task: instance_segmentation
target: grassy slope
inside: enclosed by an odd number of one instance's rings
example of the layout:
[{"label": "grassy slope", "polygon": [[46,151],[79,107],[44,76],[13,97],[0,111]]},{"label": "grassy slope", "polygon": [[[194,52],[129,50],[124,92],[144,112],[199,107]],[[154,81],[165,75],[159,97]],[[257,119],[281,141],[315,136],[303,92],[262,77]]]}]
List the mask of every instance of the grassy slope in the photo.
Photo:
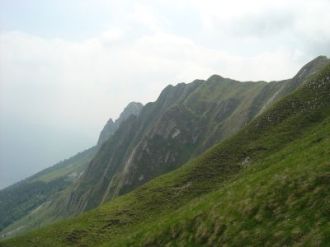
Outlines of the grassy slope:
[{"label": "grassy slope", "polygon": [[327,119],[307,132],[305,136],[294,141],[278,152],[254,163],[251,167],[240,172],[238,176],[225,183],[223,187],[216,191],[196,199],[174,212],[159,218],[153,223],[142,224],[135,228],[132,234],[122,235],[110,241],[102,246],[217,246],[221,245],[238,246],[281,246],[297,244],[303,244],[307,246],[327,246],[330,242],[330,195],[329,191],[330,181],[330,118]]},{"label": "grassy slope", "polygon": [[73,219],[60,222],[48,227],[2,243],[3,246],[95,246],[99,244],[110,245],[162,245],[166,243],[199,245],[207,243],[214,244],[218,242],[240,245],[243,243],[290,244],[296,241],[301,243],[326,244],[329,239],[329,203],[325,203],[329,200],[329,162],[330,102],[330,66],[319,76],[302,88],[277,104],[270,110],[263,114],[232,138],[213,148],[176,171],[153,180],[140,188],[105,205]]},{"label": "grassy slope", "polygon": [[[235,137],[210,151],[207,155],[219,158],[228,151],[228,145],[235,149],[235,144],[240,143],[236,150],[236,154],[240,156],[241,149],[245,149],[245,155],[249,158],[248,167],[224,183],[218,191],[199,197],[188,204],[171,213],[152,218],[151,222],[142,223],[131,229],[129,234],[122,234],[108,242],[103,246],[140,246],[188,246],[215,246],[221,245],[240,246],[246,245],[279,246],[297,244],[327,246],[330,242],[330,194],[328,190],[330,183],[330,113],[329,66],[328,72],[317,79],[328,77],[328,82],[314,92],[315,86],[311,86],[299,91],[287,99],[282,101]],[[263,120],[270,121],[271,125],[265,125]]]}]

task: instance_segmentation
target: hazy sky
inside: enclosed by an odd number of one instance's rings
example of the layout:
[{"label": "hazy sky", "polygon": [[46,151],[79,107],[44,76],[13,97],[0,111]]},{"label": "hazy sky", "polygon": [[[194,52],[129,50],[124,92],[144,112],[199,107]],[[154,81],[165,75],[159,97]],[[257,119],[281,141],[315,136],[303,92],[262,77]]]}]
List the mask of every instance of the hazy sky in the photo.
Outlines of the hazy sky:
[{"label": "hazy sky", "polygon": [[160,92],[166,85],[206,78],[213,74],[244,80],[277,80],[292,77],[302,65],[319,55],[330,55],[330,0],[239,0],[189,0],[130,1],[120,0],[0,0],[0,188],[21,179],[93,145],[97,141],[98,134],[109,117],[116,117],[129,101],[139,101],[143,103],[155,100]]}]

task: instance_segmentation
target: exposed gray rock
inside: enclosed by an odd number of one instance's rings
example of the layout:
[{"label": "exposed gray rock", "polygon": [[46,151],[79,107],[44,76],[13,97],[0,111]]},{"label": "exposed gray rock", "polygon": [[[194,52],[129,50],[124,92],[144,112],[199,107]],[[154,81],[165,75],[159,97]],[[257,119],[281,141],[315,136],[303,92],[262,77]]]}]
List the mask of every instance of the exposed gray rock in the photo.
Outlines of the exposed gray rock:
[{"label": "exposed gray rock", "polygon": [[99,147],[101,145],[105,142],[114,134],[121,124],[123,122],[128,119],[131,115],[138,116],[140,113],[143,107],[144,106],[140,103],[136,102],[132,102],[128,104],[115,122],[110,118],[107,122],[100,134],[97,145],[98,143]]}]

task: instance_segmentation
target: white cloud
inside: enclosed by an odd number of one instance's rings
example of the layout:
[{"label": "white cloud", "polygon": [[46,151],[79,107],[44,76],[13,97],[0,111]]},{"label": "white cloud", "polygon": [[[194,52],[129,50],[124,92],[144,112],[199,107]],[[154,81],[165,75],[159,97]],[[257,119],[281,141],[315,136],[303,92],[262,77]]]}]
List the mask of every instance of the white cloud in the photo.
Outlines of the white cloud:
[{"label": "white cloud", "polygon": [[[305,1],[300,0],[284,1],[264,1],[259,0],[247,1],[184,0],[180,1],[145,1],[134,2],[126,1],[120,4],[116,1],[91,1],[91,13],[97,13],[98,8],[104,13],[116,17],[116,21],[104,24],[105,28],[99,34],[72,41],[60,36],[54,37],[32,34],[22,30],[9,30],[0,32],[0,104],[1,114],[28,122],[35,121],[55,129],[65,128],[69,131],[78,129],[81,134],[95,138],[109,116],[115,117],[129,101],[141,101],[145,103],[156,99],[162,88],[171,83],[189,82],[195,79],[205,79],[214,73],[240,80],[277,80],[291,77],[306,62],[321,53],[330,56],[330,17],[328,13],[330,2],[325,0]],[[80,8],[85,15],[89,9],[88,1],[83,1]],[[182,14],[188,18],[182,20]]]},{"label": "white cloud", "polygon": [[[205,0],[207,1],[159,2],[142,1],[129,6],[127,15],[115,25],[95,36],[84,40],[70,41],[60,38],[51,38],[34,35],[20,31],[3,31],[0,36],[1,52],[1,83],[4,106],[8,110],[34,118],[38,115],[45,115],[45,121],[53,122],[57,119],[70,119],[73,126],[79,123],[87,123],[96,133],[109,115],[116,116],[129,100],[153,101],[166,84],[184,81],[189,82],[196,78],[205,78],[214,73],[242,80],[281,79],[292,76],[299,67],[314,56],[313,51],[328,51],[330,16],[326,13],[330,5],[329,1],[301,1],[297,0],[287,1],[221,1]],[[160,8],[165,5],[170,5],[182,11],[186,6],[195,10],[204,25],[202,29],[195,31],[201,33],[200,38],[196,40],[167,29],[172,18]],[[101,1],[96,3],[105,8],[115,7],[120,14],[124,12],[120,4],[108,5]]]},{"label": "white cloud", "polygon": [[100,36],[79,42],[70,42],[59,39],[48,39],[34,36],[20,32],[7,32],[1,34],[2,54],[2,70],[1,77],[4,99],[9,101],[3,105],[10,107],[9,111],[14,111],[18,114],[28,114],[32,118],[39,116],[45,116],[43,120],[53,122],[57,119],[65,119],[62,124],[75,126],[79,124],[89,126],[96,132],[100,129],[106,119],[110,115],[118,115],[120,111],[129,100],[136,100],[145,102],[154,100],[164,86],[170,83],[189,82],[197,78],[205,78],[215,73],[242,80],[281,79],[292,76],[293,71],[298,69],[296,61],[292,60],[292,52],[288,49],[275,49],[271,52],[261,51],[252,56],[240,56],[231,54],[225,51],[204,47],[187,38],[165,32],[156,32],[130,40],[118,45],[119,40],[125,40],[125,33],[111,30],[103,32]]}]

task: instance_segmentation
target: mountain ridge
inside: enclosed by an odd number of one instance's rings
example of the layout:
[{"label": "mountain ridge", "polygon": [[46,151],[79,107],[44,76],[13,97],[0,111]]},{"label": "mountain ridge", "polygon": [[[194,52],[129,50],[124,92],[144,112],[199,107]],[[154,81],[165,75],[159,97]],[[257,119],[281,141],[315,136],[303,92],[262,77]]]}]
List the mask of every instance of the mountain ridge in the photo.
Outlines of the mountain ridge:
[{"label": "mountain ridge", "polygon": [[[326,246],[328,222],[324,200],[329,199],[327,166],[330,154],[326,148],[330,143],[330,65],[311,78],[293,93],[276,103],[241,130],[236,135],[213,147],[200,156],[175,171],[154,179],[141,187],[126,195],[119,197],[97,209],[85,213],[73,219],[57,223],[51,226],[18,238],[3,242],[3,246],[16,246],[44,244],[48,246],[74,246],[78,245],[89,246],[149,246],[166,245],[170,246],[201,245],[212,246],[231,241],[237,246],[246,243],[287,245],[307,243]],[[316,211],[312,214],[304,208],[305,202]],[[288,222],[288,217],[298,217],[300,212],[302,217],[293,222]],[[219,191],[206,197],[200,197],[212,191]],[[276,231],[280,229],[288,229],[288,234]],[[317,208],[313,207],[313,203],[321,206]],[[284,187],[289,193],[284,193]]]},{"label": "mountain ridge", "polygon": [[165,88],[155,102],[146,104],[138,116],[132,116],[124,121],[121,126],[114,132],[114,137],[104,142],[84,173],[77,182],[45,208],[45,212],[29,216],[35,219],[37,226],[47,219],[59,219],[72,216],[96,207],[105,202],[130,191],[153,178],[177,168],[184,163],[197,156],[217,142],[224,140],[235,134],[250,121],[258,116],[275,102],[302,85],[304,81],[330,62],[326,57],[318,57],[307,64],[290,80],[275,82],[241,82],[215,75],[210,76],[206,81],[196,80],[191,83],[180,83],[175,86],[170,85]]},{"label": "mountain ridge", "polygon": [[[273,102],[277,99],[291,92],[296,88],[309,76],[315,71],[330,62],[326,57],[318,57],[303,67],[293,79],[282,81],[273,85],[262,82],[246,82],[242,83],[216,75],[211,76],[207,81],[196,80],[189,84],[181,83],[174,86],[169,86],[164,89],[155,103],[154,107],[158,113],[153,113],[153,117],[151,120],[146,108],[136,120],[140,123],[141,134],[137,134],[130,151],[126,156],[126,161],[123,161],[123,168],[116,175],[118,182],[113,181],[108,187],[114,186],[113,190],[109,189],[105,191],[111,191],[109,195],[104,194],[102,198],[106,198],[111,199],[112,197],[129,191],[148,179],[145,174],[133,174],[134,178],[131,178],[130,170],[143,170],[147,165],[139,166],[139,160],[144,159],[144,164],[154,158],[147,155],[151,148],[155,146],[154,142],[161,142],[163,147],[170,138],[170,132],[174,130],[171,137],[177,135],[180,139],[180,134],[184,132],[185,126],[190,126],[193,130],[194,134],[183,139],[180,146],[187,146],[187,151],[181,150],[180,153],[194,153],[195,147],[191,147],[197,142],[200,146],[196,148],[196,154],[200,153],[218,141],[224,139],[237,132],[239,129],[264,110]],[[156,169],[160,169],[163,171],[154,173],[149,177],[154,177],[175,168],[189,159],[189,155],[185,157],[174,157],[175,161],[171,167],[168,162],[175,153],[171,154],[167,150],[158,154],[159,158],[153,161],[154,164],[159,163]],[[264,107],[255,109],[254,104],[249,97],[257,90],[264,90],[259,96],[259,100]],[[243,104],[236,98],[245,96],[248,90],[251,91]],[[204,138],[195,134],[199,132],[206,133],[210,136]],[[146,120],[140,120],[144,117],[149,120],[149,124],[145,125]],[[222,119],[224,127],[218,127]],[[250,104],[251,110],[243,107]],[[183,124],[177,121],[180,117],[183,121]],[[218,123],[210,126],[211,121]],[[170,168],[162,168],[163,164]],[[236,95],[231,99],[230,94]],[[264,95],[266,91],[268,94],[266,98]],[[153,150],[154,154],[160,150]],[[86,208],[89,209],[94,207],[87,206]],[[233,109],[239,110],[233,113]],[[136,181],[128,182],[132,179]],[[183,119],[185,115],[187,120]],[[203,140],[197,141],[198,138]],[[272,93],[272,97],[268,96]],[[136,165],[141,167],[134,167]]]}]

